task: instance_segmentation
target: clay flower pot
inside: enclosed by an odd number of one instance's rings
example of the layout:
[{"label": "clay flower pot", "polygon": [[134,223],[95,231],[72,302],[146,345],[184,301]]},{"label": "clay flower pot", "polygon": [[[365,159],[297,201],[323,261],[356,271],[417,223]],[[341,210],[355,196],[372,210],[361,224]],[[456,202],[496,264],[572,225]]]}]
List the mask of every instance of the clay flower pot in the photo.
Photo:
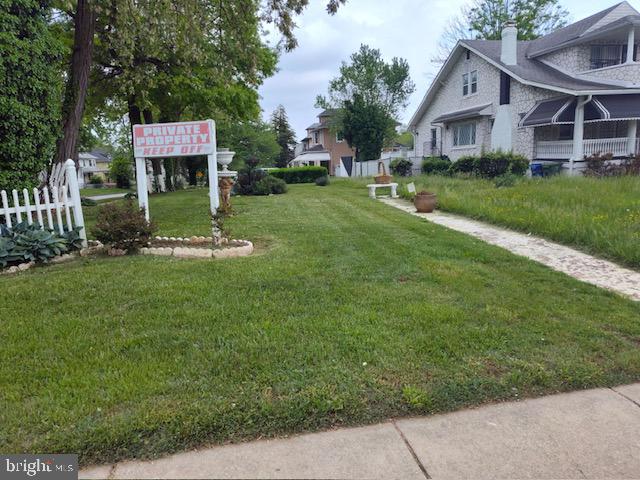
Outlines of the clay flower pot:
[{"label": "clay flower pot", "polygon": [[416,211],[422,213],[430,213],[434,211],[436,207],[436,194],[430,192],[422,191],[416,194],[414,200],[414,206],[416,207]]}]

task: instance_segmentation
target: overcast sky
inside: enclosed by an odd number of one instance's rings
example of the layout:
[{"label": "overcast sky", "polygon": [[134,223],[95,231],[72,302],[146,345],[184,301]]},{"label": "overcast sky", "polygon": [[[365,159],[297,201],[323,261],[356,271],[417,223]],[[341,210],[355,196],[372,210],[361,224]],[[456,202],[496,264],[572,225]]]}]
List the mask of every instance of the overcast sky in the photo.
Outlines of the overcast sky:
[{"label": "overcast sky", "polygon": [[[437,41],[449,18],[458,13],[467,0],[350,0],[332,17],[325,12],[326,0],[310,0],[310,5],[302,16],[298,18],[296,34],[300,45],[292,52],[282,54],[279,64],[279,71],[260,88],[261,104],[266,119],[279,104],[284,105],[298,139],[303,138],[307,126],[316,121],[315,116],[321,111],[314,108],[316,94],[325,94],[329,81],[337,75],[340,64],[344,61],[364,43],[380,50],[384,58],[388,60],[395,56],[403,57],[409,61],[411,76],[417,87],[401,120],[408,121],[425,93],[438,68],[429,61],[437,51]],[[562,5],[570,11],[569,21],[576,21],[613,5],[616,0],[560,0]],[[631,0],[632,5],[638,9],[637,0]]]}]

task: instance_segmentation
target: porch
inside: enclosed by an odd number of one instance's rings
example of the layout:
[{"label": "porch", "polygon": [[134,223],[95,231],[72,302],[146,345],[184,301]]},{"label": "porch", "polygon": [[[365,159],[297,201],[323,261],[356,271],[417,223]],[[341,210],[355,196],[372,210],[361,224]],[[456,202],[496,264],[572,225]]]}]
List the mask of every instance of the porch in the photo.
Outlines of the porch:
[{"label": "porch", "polygon": [[[640,151],[640,138],[635,138],[621,137],[619,138],[607,138],[583,139],[582,144],[582,154],[587,157],[599,153],[605,154],[610,153],[615,157],[625,157],[636,154]],[[573,157],[574,149],[574,143],[572,139],[567,140],[539,140],[535,142],[534,153],[534,158],[538,160],[569,160]]]}]

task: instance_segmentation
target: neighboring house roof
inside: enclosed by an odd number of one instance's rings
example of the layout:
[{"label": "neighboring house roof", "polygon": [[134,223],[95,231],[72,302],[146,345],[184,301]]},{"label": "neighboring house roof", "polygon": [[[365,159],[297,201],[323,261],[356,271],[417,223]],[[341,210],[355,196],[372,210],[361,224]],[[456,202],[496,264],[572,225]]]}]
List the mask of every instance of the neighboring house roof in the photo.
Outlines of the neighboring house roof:
[{"label": "neighboring house roof", "polygon": [[81,159],[88,159],[95,160],[99,162],[104,162],[108,163],[112,161],[107,153],[98,149],[96,149],[89,152],[82,152],[77,155]]},{"label": "neighboring house roof", "polygon": [[325,151],[327,151],[322,144],[317,144],[319,145],[315,145],[312,147],[311,147],[304,151],[306,152]]},{"label": "neighboring house roof", "polygon": [[640,15],[628,2],[624,1],[591,16],[550,33],[542,37],[531,42],[528,55],[533,57],[564,48],[579,40],[583,40],[589,36],[610,28],[616,28],[625,23],[634,22],[631,17]]},{"label": "neighboring house roof", "polygon": [[328,108],[330,109],[325,109],[323,112],[318,115],[319,118],[324,117],[328,117],[336,115],[339,111],[339,109],[333,108]]},{"label": "neighboring house roof", "polygon": [[501,70],[505,70],[522,83],[540,86],[544,88],[555,87],[567,93],[571,91],[594,90],[610,90],[613,85],[605,83],[575,78],[535,59],[528,58],[526,54],[530,41],[519,41],[517,47],[517,65],[505,65],[500,61],[501,51],[501,40],[463,40],[459,42],[492,63],[496,64]]},{"label": "neighboring house roof", "polygon": [[562,48],[613,27],[617,28],[624,23],[640,23],[640,14],[626,2],[622,2],[592,16],[532,41],[517,41],[517,65],[507,65],[501,62],[501,40],[460,40],[456,45],[439,71],[410,121],[408,126],[415,126],[426,111],[431,101],[463,53],[467,49],[473,52],[490,64],[509,75],[522,84],[554,91],[570,95],[640,93],[638,86],[627,86],[619,81],[603,79],[599,81],[589,80],[583,76],[570,74],[535,58],[543,53]]},{"label": "neighboring house roof", "polygon": [[312,130],[310,131],[322,129],[322,128],[327,128],[321,124],[322,123],[316,122],[306,128],[307,131]]}]

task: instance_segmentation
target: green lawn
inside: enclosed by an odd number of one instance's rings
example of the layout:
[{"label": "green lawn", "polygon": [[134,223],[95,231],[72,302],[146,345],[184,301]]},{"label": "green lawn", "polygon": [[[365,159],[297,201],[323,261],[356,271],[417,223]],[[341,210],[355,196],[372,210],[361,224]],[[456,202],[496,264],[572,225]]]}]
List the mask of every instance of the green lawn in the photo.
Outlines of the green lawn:
[{"label": "green lawn", "polygon": [[491,181],[475,179],[461,179],[437,176],[422,176],[414,180],[418,189],[426,189],[437,193],[439,208],[526,232],[530,232],[619,262],[636,268],[640,267],[640,177],[606,178],[602,179],[560,176],[522,181],[512,187],[496,188]]},{"label": "green lawn", "polygon": [[80,195],[83,197],[92,196],[113,194],[120,193],[126,193],[131,192],[136,190],[132,189],[108,188],[84,188],[80,189]]},{"label": "green lawn", "polygon": [[[588,387],[612,385],[640,380],[640,305],[473,239],[368,199],[366,188],[336,180],[328,187],[293,185],[285,196],[235,198],[237,214],[229,223],[234,237],[254,239],[259,248],[254,256],[217,262],[156,257],[89,258],[0,278],[0,451],[9,452],[79,452],[82,464],[132,457],[148,457],[200,445],[378,421],[389,417],[447,411],[470,405]],[[166,235],[207,234],[207,191],[199,190],[151,196],[151,212]]]}]

